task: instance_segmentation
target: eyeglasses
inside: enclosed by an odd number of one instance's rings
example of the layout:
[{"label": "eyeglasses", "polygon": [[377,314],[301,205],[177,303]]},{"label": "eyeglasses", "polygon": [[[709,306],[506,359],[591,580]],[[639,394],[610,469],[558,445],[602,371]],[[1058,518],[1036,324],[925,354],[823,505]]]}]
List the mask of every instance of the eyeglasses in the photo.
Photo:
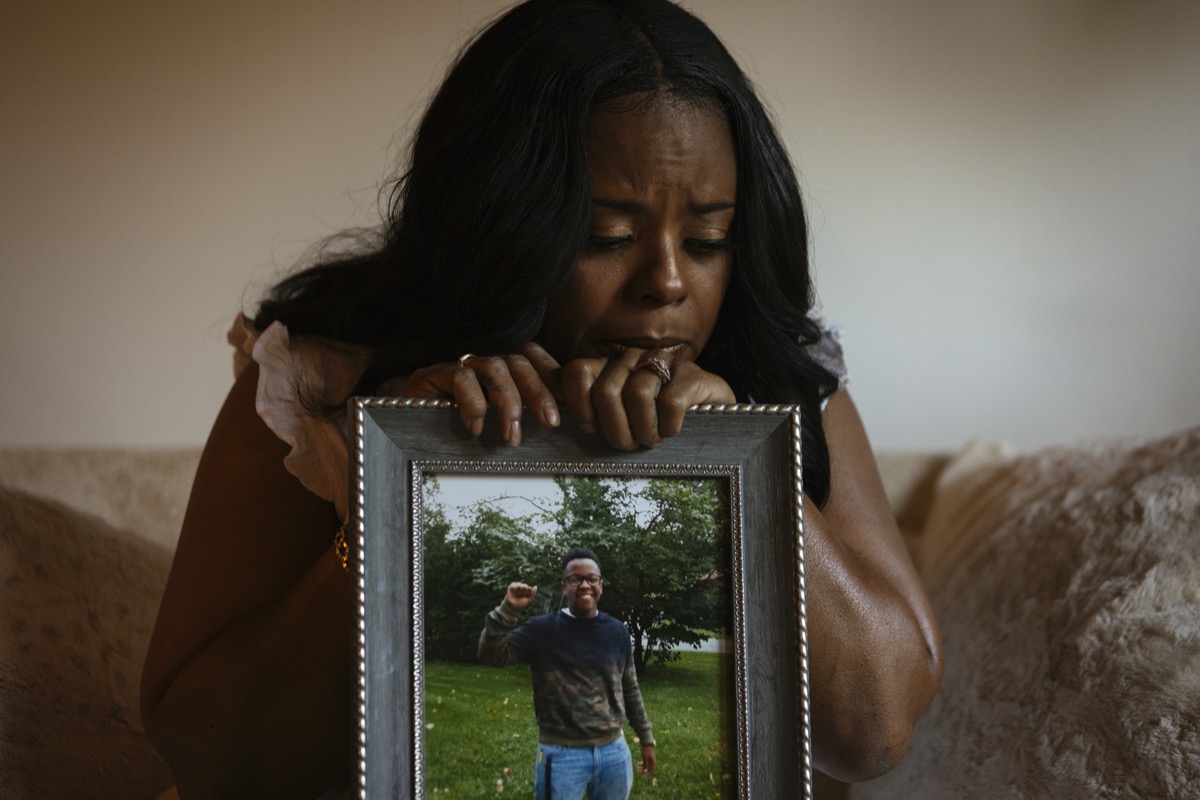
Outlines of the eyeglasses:
[{"label": "eyeglasses", "polygon": [[600,575],[591,574],[583,576],[579,575],[570,575],[564,578],[564,582],[575,589],[585,582],[591,587],[596,587],[602,584],[603,581]]}]

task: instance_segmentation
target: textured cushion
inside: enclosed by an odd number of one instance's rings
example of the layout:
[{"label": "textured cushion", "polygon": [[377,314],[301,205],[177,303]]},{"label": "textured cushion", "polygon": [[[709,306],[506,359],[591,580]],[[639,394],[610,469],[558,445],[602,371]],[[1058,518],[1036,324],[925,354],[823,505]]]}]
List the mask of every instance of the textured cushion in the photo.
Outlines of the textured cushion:
[{"label": "textured cushion", "polygon": [[921,544],[921,571],[942,627],[946,659],[942,690],[917,726],[909,755],[893,773],[850,790],[852,799],[1049,797],[1060,798],[1193,797],[1200,780],[1200,432],[1199,428],[1154,441],[1115,442],[1014,454],[992,445],[971,446],[942,472]]},{"label": "textured cushion", "polygon": [[176,542],[200,455],[200,448],[151,449],[125,448],[38,449],[0,449],[0,485],[55,499],[73,508],[96,515],[114,527],[173,549]]},{"label": "textured cushion", "polygon": [[114,529],[99,519],[19,491],[0,487],[0,798],[153,798],[172,782],[169,771],[144,736],[138,713],[138,686],[146,648],[170,565],[170,550],[128,532]]}]

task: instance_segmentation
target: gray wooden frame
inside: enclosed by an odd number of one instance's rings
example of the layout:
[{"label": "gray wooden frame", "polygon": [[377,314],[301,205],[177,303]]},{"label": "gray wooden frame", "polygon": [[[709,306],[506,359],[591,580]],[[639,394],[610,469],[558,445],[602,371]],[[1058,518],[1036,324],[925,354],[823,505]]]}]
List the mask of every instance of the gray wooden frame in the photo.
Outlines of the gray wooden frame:
[{"label": "gray wooden frame", "polygon": [[727,477],[730,485],[734,682],[737,740],[729,750],[737,754],[738,796],[743,800],[812,796],[812,772],[799,407],[792,406],[738,405],[696,407],[688,413],[682,433],[654,448],[622,453],[567,424],[556,430],[541,429],[529,419],[520,447],[504,444],[491,416],[479,440],[472,439],[448,401],[358,398],[353,401],[353,557],[357,582],[356,693],[356,744],[357,796],[363,800],[424,800],[422,600],[420,489],[423,472]]}]

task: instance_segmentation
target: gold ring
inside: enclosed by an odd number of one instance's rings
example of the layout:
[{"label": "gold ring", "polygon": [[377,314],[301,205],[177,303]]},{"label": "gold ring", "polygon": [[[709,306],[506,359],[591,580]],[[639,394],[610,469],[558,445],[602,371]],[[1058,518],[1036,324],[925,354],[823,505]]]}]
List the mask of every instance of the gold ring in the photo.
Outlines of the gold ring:
[{"label": "gold ring", "polygon": [[639,362],[633,369],[634,372],[645,369],[651,371],[659,378],[660,382],[664,384],[670,381],[672,377],[671,369],[665,359],[658,357],[650,357]]},{"label": "gold ring", "polygon": [[459,367],[466,367],[468,362],[477,357],[471,353],[466,353],[458,358],[457,363]]}]

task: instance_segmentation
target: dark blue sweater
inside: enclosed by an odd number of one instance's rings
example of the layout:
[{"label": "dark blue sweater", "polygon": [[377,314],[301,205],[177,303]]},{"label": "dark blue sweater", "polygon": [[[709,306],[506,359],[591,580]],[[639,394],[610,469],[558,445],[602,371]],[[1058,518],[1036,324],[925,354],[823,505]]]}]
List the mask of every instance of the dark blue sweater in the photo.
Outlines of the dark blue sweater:
[{"label": "dark blue sweater", "polygon": [[598,746],[614,741],[620,736],[623,720],[627,718],[643,745],[653,744],[652,726],[645,712],[633,662],[630,634],[623,623],[602,611],[592,618],[576,618],[562,611],[535,617],[516,628],[516,611],[505,602],[488,614],[478,650],[483,662],[497,665],[524,662],[531,665],[535,710],[542,743],[570,746]]}]

